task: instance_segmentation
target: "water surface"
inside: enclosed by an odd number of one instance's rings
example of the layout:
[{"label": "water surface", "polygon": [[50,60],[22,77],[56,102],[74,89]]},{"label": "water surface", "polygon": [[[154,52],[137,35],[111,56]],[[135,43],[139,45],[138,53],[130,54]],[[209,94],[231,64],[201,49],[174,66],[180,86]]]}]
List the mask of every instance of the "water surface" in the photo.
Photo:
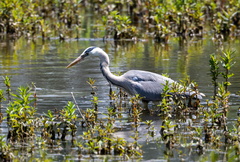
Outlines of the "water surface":
[{"label": "water surface", "polygon": [[[73,92],[80,107],[84,109],[92,107],[90,100],[92,99],[90,86],[86,82],[88,78],[92,78],[96,80],[97,92],[99,99],[99,112],[104,113],[108,112],[106,108],[110,106],[109,93],[109,84],[102,75],[99,66],[99,58],[88,58],[83,62],[74,66],[66,70],[66,66],[77,57],[86,48],[90,46],[96,46],[100,47],[108,53],[111,61],[110,68],[113,73],[123,73],[132,69],[146,70],[161,74],[167,74],[173,79],[179,81],[189,76],[190,79],[198,83],[200,91],[207,95],[201,103],[205,103],[206,99],[210,99],[213,94],[213,90],[209,69],[209,55],[213,53],[219,54],[221,48],[208,38],[200,40],[189,40],[189,42],[182,43],[178,38],[172,38],[168,44],[157,44],[152,41],[126,42],[123,44],[115,42],[111,40],[105,42],[100,39],[70,39],[63,42],[54,39],[42,41],[40,38],[35,41],[29,41],[22,38],[18,40],[12,41],[3,38],[0,43],[2,49],[0,52],[0,75],[11,77],[12,91],[14,91],[20,86],[35,83],[37,90],[37,107],[40,114],[47,112],[47,110],[60,110],[66,105],[68,101],[73,101],[71,94]],[[238,62],[240,61],[238,40],[233,42],[224,44],[225,48],[229,48],[236,50],[235,55],[236,64],[231,71],[236,75],[230,80],[232,84],[229,89],[233,95],[230,99],[233,108],[230,109],[229,120],[235,120],[237,109],[239,105],[239,97],[234,95],[239,92],[240,72],[239,73],[240,66]],[[159,150],[166,150],[165,145],[152,142],[147,144],[144,137],[145,128],[144,124],[140,129],[142,138],[140,139],[144,152],[143,159],[148,160],[154,159],[165,160],[166,152],[159,152]],[[158,135],[161,123],[160,117],[155,116],[149,116],[149,114],[144,114],[142,120],[154,120]],[[132,131],[120,131],[115,134],[127,138],[131,135]],[[6,89],[3,82],[3,78],[0,77],[0,85],[1,89]],[[195,156],[188,157],[184,155],[184,159],[195,160]],[[5,125],[0,134],[6,134]],[[183,152],[187,154],[188,150],[184,148]],[[56,153],[60,159],[63,155]],[[178,155],[172,155],[175,160]],[[125,115],[127,120],[127,112]]]}]

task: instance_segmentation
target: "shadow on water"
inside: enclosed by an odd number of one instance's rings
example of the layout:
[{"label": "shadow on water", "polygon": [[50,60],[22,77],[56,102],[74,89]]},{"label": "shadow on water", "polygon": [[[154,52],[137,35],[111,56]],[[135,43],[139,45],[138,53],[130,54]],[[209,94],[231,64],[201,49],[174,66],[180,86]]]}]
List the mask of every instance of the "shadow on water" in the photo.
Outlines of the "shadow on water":
[{"label": "shadow on water", "polygon": [[[86,82],[90,78],[96,80],[95,86],[97,87],[96,93],[99,101],[98,105],[99,117],[103,118],[110,106],[108,82],[104,79],[99,69],[99,62],[98,58],[91,58],[71,69],[64,68],[83,51],[86,47],[94,45],[103,48],[109,55],[111,62],[110,68],[113,73],[123,73],[131,69],[137,69],[155,72],[160,74],[166,73],[173,79],[178,81],[184,79],[188,76],[198,84],[201,92],[206,94],[206,98],[201,103],[206,104],[206,99],[211,99],[213,89],[209,72],[209,55],[213,53],[219,53],[216,46],[211,39],[193,40],[187,43],[183,43],[177,38],[172,38],[168,44],[157,44],[151,41],[129,42],[120,42],[116,43],[111,40],[104,42],[98,39],[86,39],[73,40],[61,42],[57,40],[48,40],[44,41],[37,39],[34,41],[28,41],[22,38],[17,40],[1,39],[0,64],[0,76],[10,76],[12,83],[12,90],[15,91],[19,86],[33,83],[34,82],[37,88],[37,111],[40,115],[50,110],[60,110],[66,105],[68,101],[72,101],[71,91],[73,92],[80,108],[85,110],[92,107],[91,99],[92,101],[91,89]],[[194,147],[179,144],[176,149],[169,149],[165,147],[165,143],[160,141],[156,142],[150,138],[150,141],[146,142],[146,137],[147,131],[146,126],[143,122],[148,120],[152,120],[156,135],[154,138],[161,138],[159,133],[162,124],[163,118],[155,115],[151,115],[144,113],[141,117],[142,121],[139,128],[140,136],[139,142],[142,146],[143,154],[143,160],[160,160],[164,161],[167,159],[174,160],[181,159],[194,161],[203,158]],[[67,141],[63,143],[61,148],[46,150],[47,153],[40,152],[45,155],[32,155],[35,156],[45,156],[54,159],[54,161],[63,160],[70,155],[73,160],[77,160],[77,148],[71,147],[71,143]],[[116,122],[119,129],[114,135],[131,141],[131,137],[133,133],[127,108],[122,113],[123,118]],[[189,114],[184,120],[173,117],[174,122],[179,126],[179,133],[183,133],[183,137],[179,135],[177,141],[182,141],[186,142],[189,134],[184,134],[189,131],[186,125],[190,122],[195,125],[199,124],[202,121],[194,120]],[[233,123],[237,118],[236,114],[239,103],[239,95],[234,95],[229,99],[232,106],[229,112],[228,120]],[[230,91],[233,95],[239,92],[239,63],[231,70],[235,75],[231,81]],[[6,135],[8,130],[6,120],[1,125],[1,135]],[[240,51],[237,42],[231,44],[231,48]],[[0,82],[1,89],[6,88],[1,77]],[[225,156],[224,149],[223,152],[219,152],[218,156]],[[78,135],[82,134],[83,128],[79,128]],[[236,62],[240,62],[240,57],[236,55]],[[100,157],[95,156],[96,159],[104,159],[104,156]],[[86,155],[86,159],[95,158]],[[115,86],[113,91],[118,91]],[[125,105],[130,105],[127,101]],[[226,47],[230,46],[226,43]],[[24,152],[24,149],[19,152]],[[205,152],[210,152],[210,149]],[[180,128],[181,124],[183,128]]]}]

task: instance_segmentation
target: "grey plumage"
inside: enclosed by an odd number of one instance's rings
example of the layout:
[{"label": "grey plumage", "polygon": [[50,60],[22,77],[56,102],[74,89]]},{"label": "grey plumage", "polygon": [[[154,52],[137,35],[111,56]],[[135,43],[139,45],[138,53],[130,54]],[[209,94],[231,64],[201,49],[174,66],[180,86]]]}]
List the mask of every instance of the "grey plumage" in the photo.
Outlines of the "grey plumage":
[{"label": "grey plumage", "polygon": [[[174,80],[158,74],[146,71],[136,70],[131,70],[127,72],[120,76],[116,76],[111,73],[109,67],[110,62],[108,56],[101,48],[97,47],[90,47],[85,50],[84,51],[80,56],[67,66],[67,68],[68,68],[74,65],[84,59],[85,57],[93,55],[94,56],[98,56],[100,60],[100,68],[103,75],[106,79],[108,81],[112,84],[114,85],[122,88],[131,95],[139,94],[139,95],[144,98],[142,100],[147,102],[150,101],[159,101],[163,98],[161,98],[161,94],[166,83],[167,81],[170,85],[175,82]],[[195,92],[186,92],[188,93],[184,93],[184,95],[188,96],[193,94]],[[201,99],[201,95],[197,95],[198,98]]]}]

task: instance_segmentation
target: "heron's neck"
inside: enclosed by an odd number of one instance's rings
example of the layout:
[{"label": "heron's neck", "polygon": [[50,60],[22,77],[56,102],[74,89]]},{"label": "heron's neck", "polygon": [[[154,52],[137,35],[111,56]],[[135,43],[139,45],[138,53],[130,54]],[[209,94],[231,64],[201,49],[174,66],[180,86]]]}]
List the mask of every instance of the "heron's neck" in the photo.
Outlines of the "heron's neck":
[{"label": "heron's neck", "polygon": [[104,77],[105,77],[107,81],[108,81],[112,84],[117,86],[121,86],[119,85],[120,77],[112,74],[109,68],[109,58],[107,54],[100,57],[100,68]]}]

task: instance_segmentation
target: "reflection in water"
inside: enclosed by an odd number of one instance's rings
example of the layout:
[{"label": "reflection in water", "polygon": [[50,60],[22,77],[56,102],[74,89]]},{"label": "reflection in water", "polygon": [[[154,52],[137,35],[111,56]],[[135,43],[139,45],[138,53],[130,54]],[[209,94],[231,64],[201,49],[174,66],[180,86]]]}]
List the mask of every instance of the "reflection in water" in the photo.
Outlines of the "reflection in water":
[{"label": "reflection in water", "polygon": [[[39,113],[43,113],[49,110],[61,109],[66,105],[67,101],[72,101],[71,92],[73,92],[81,108],[85,109],[91,107],[91,89],[86,82],[88,78],[92,78],[96,80],[97,92],[99,99],[99,112],[107,112],[106,107],[109,107],[109,87],[108,83],[102,75],[99,69],[99,62],[98,58],[90,58],[86,61],[70,69],[64,68],[88,46],[98,46],[102,48],[108,53],[111,60],[110,70],[114,73],[123,73],[131,69],[135,69],[151,71],[159,74],[166,73],[174,80],[181,80],[188,76],[193,80],[199,84],[199,88],[201,92],[206,94],[208,99],[212,95],[213,91],[209,74],[209,55],[213,53],[219,53],[216,47],[210,39],[189,42],[179,46],[179,42],[178,38],[173,38],[168,45],[156,44],[150,41],[142,42],[129,42],[123,45],[110,41],[106,43],[98,40],[94,41],[84,40],[76,40],[61,42],[54,40],[42,41],[37,39],[36,41],[28,41],[21,39],[13,41],[5,40],[1,42],[0,61],[0,76],[10,76],[11,78],[13,92],[21,85],[35,83],[37,87],[37,93],[38,99],[37,103]],[[236,75],[231,81],[234,84],[229,88],[232,93],[239,91],[239,64],[235,65],[232,72]],[[146,146],[148,152],[150,147],[162,147],[161,145],[154,145],[150,143],[148,147],[143,140],[143,150]],[[165,155],[152,155],[152,157],[144,157],[147,159],[163,157]],[[161,122],[158,118],[150,120],[154,120],[158,129]],[[232,44],[232,48],[239,51],[240,46]],[[232,102],[237,106],[238,98],[232,98]],[[1,89],[5,89],[2,77],[0,83]],[[128,135],[126,131],[119,131],[117,134]],[[240,56],[234,57],[238,63],[240,60]],[[2,133],[6,133],[5,129]]]}]

